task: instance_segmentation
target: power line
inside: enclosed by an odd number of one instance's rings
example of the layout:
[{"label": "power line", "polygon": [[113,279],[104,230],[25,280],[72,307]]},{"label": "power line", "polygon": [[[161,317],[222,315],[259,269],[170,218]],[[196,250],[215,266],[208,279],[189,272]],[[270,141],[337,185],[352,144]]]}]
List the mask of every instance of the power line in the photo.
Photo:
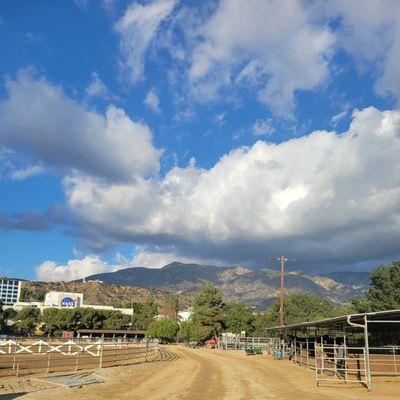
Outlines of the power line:
[{"label": "power line", "polygon": [[284,256],[279,256],[281,257],[269,257],[269,259],[273,260],[278,261],[281,263],[280,282],[280,326],[284,326],[284,276],[285,272],[286,262],[294,262],[297,260],[293,259],[289,259]]}]

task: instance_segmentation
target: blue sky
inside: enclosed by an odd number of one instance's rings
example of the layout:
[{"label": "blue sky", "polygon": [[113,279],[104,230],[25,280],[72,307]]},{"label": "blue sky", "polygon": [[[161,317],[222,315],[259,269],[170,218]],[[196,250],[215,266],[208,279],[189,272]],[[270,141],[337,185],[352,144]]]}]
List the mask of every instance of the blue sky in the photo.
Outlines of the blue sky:
[{"label": "blue sky", "polygon": [[398,1],[304,1],[282,2],[269,0],[184,2],[169,0],[143,1],[83,0],[60,2],[5,1],[0,4],[0,270],[3,275],[50,280],[73,279],[93,273],[133,266],[158,268],[174,260],[268,267],[268,256],[284,253],[299,260],[296,268],[320,272],[348,269],[362,270],[399,257],[400,211],[400,156],[400,113],[397,106],[400,93],[400,10]]}]

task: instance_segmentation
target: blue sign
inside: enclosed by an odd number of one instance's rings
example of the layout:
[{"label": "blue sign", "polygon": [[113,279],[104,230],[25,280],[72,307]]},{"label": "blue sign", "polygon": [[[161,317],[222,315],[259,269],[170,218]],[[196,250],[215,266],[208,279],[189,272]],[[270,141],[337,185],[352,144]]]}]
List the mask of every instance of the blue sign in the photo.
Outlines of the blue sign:
[{"label": "blue sign", "polygon": [[66,297],[61,300],[61,307],[75,307],[76,301],[70,297]]}]

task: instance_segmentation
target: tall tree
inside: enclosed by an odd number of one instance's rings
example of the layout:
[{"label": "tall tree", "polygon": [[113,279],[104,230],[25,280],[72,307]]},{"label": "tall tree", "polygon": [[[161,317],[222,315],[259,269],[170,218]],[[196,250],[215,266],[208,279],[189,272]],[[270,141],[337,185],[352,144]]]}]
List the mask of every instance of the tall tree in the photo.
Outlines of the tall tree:
[{"label": "tall tree", "polygon": [[[308,321],[317,320],[332,317],[338,314],[334,306],[327,300],[315,295],[300,293],[285,296],[284,303],[284,321],[285,325]],[[257,325],[258,331],[263,328],[277,326],[279,325],[279,315],[280,305],[279,300],[276,300],[267,311],[259,316]]]},{"label": "tall tree", "polygon": [[19,311],[16,317],[16,324],[19,329],[23,332],[28,334],[33,333],[35,328],[40,321],[41,315],[39,309],[34,307],[27,307]]},{"label": "tall tree", "polygon": [[254,325],[255,321],[255,317],[254,312],[249,305],[243,303],[237,302],[234,302],[225,304],[226,320],[226,328],[227,332],[239,334],[244,331],[248,334],[253,334],[255,327]]},{"label": "tall tree", "polygon": [[358,312],[370,312],[387,310],[400,308],[400,261],[395,261],[390,265],[377,267],[371,274],[370,278],[371,286],[369,290],[365,294],[364,298],[360,299],[353,299],[353,305]]},{"label": "tall tree", "polygon": [[225,318],[222,297],[222,291],[214,286],[211,282],[203,283],[201,290],[195,298],[194,303],[192,319],[195,326],[195,336],[200,341],[204,341],[211,338],[217,339],[218,335],[225,327]]},{"label": "tall tree", "polygon": [[155,317],[158,313],[158,306],[153,296],[151,296],[143,303],[132,303],[133,312],[133,316],[132,321],[135,328],[146,330],[150,323],[154,321]]}]

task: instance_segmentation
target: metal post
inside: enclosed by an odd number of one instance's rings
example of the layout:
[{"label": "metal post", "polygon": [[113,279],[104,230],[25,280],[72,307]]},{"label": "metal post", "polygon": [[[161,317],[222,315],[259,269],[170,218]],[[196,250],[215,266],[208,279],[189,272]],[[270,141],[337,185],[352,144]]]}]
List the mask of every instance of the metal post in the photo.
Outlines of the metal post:
[{"label": "metal post", "polygon": [[309,364],[309,347],[308,338],[306,338],[306,365],[308,368]]},{"label": "metal post", "polygon": [[315,374],[317,385],[318,386],[319,386],[318,371],[318,353],[320,352],[317,352],[317,342],[315,339],[314,343],[315,367]]},{"label": "metal post", "polygon": [[294,339],[294,361],[297,365],[297,345],[296,336]]},{"label": "metal post", "polygon": [[324,347],[323,338],[321,335],[321,352],[320,350],[321,358],[321,366],[322,372],[323,374],[325,369],[324,356]]},{"label": "metal post", "polygon": [[365,349],[366,353],[365,356],[366,374],[367,374],[366,378],[367,386],[368,390],[371,390],[372,385],[371,384],[371,380],[370,359],[369,345],[368,330],[368,322],[366,314],[364,317],[364,333]]},{"label": "metal post", "polygon": [[334,338],[334,355],[333,353],[334,359],[334,370],[336,376],[337,374],[337,353],[336,342],[336,338]]},{"label": "metal post", "polygon": [[347,347],[346,339],[346,335],[344,333],[343,337],[344,349],[345,360],[344,364],[345,368],[345,380],[347,383],[348,377],[348,364],[347,360],[348,356]]},{"label": "metal post", "polygon": [[394,345],[392,348],[393,355],[394,367],[394,371],[397,376],[397,371],[396,356],[396,351]]}]

